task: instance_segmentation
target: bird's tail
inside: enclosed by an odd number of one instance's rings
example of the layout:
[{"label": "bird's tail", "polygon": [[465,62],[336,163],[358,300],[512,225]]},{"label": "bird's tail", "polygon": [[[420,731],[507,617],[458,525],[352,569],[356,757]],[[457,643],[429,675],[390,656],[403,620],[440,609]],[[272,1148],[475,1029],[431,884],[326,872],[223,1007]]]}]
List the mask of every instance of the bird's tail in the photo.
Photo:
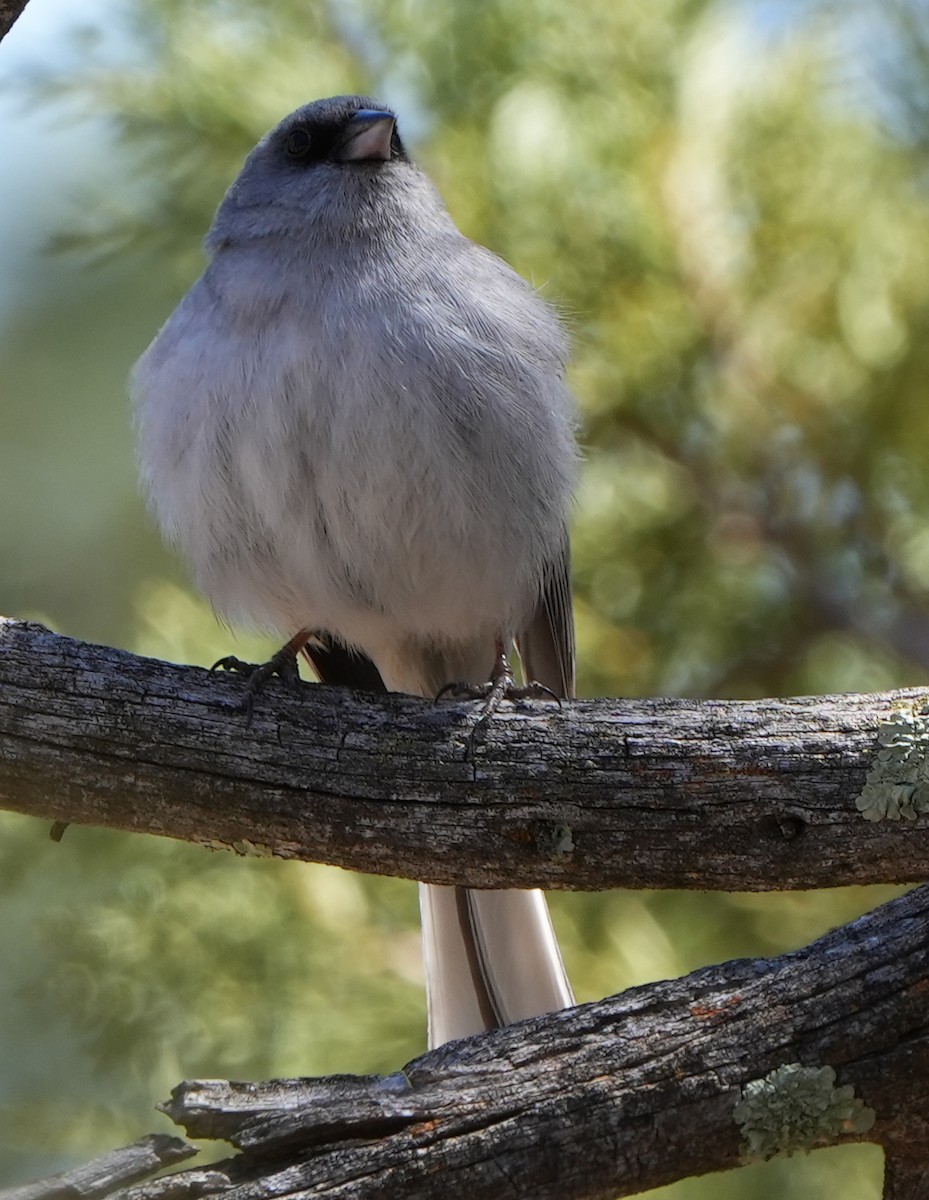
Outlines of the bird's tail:
[{"label": "bird's tail", "polygon": [[553,930],[545,898],[540,890],[481,890],[421,884],[420,890],[427,997],[429,1043],[431,1047],[575,1003]]},{"label": "bird's tail", "polygon": [[[429,1040],[430,1047],[574,1004],[574,1000],[543,893],[538,890],[475,890],[461,887],[420,884]],[[323,681],[380,691],[388,689],[431,697],[451,679],[485,680],[492,664],[485,645],[456,660],[446,656],[406,653],[378,664],[335,643],[316,639],[304,651]],[[542,619],[526,632],[520,647],[531,675],[566,696],[573,692],[573,660],[569,632],[561,637],[568,649],[557,653],[549,616],[543,607]],[[570,604],[566,600],[563,612],[570,615]]]}]

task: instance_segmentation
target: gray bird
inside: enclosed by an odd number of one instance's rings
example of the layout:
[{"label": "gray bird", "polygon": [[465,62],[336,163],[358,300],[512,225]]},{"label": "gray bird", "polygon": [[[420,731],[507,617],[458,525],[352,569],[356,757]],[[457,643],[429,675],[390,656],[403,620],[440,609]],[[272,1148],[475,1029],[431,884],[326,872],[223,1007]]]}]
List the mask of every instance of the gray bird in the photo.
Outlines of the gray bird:
[{"label": "gray bird", "polygon": [[[311,103],[286,118],[255,146],[222,202],[205,243],[210,262],[138,363],[133,374],[142,477],[157,521],[222,619],[290,638],[271,666],[292,669],[302,649],[325,681],[432,697],[450,682],[512,684],[504,654],[515,639],[526,675],[564,698],[573,694],[574,651],[567,525],[577,462],[574,407],[564,381],[567,340],[555,314],[511,267],[457,230],[432,184],[406,155],[392,111],[368,97],[344,96]],[[541,892],[420,886],[431,1046],[574,1003]]]}]

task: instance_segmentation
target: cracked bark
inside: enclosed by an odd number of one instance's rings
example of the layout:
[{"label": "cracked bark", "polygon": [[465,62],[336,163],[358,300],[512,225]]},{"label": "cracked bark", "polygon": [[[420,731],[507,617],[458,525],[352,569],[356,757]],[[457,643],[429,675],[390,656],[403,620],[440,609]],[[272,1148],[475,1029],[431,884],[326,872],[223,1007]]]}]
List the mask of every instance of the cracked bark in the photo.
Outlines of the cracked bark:
[{"label": "cracked bark", "polygon": [[925,1134],[929,1113],[929,887],[921,887],[798,951],[772,959],[735,961],[440,1048],[424,1055],[391,1076],[340,1076],[252,1083],[193,1081],[180,1085],[163,1109],[194,1138],[225,1139],[240,1151],[206,1170],[189,1169],[120,1194],[121,1200],[173,1200],[190,1196],[253,1200],[323,1197],[329,1200],[497,1200],[504,1196],[551,1200],[608,1200],[741,1163],[742,1137],[733,1112],[745,1084],[786,1063],[834,1067],[839,1085],[849,1085],[878,1118],[868,1135],[838,1133],[835,1142],[874,1140],[890,1148],[887,1197],[910,1200],[926,1196]]},{"label": "cracked bark", "polygon": [[877,729],[895,708],[929,700],[926,690],[756,701],[606,700],[512,706],[496,716],[485,740],[473,746],[474,704],[438,704],[402,696],[376,697],[305,684],[296,692],[274,679],[258,699],[250,728],[240,708],[243,682],[63,638],[35,625],[0,621],[0,807],[50,820],[106,826],[436,883],[588,890],[616,887],[775,890],[929,879],[929,840],[919,833],[927,820],[866,822],[854,806],[878,748]]},{"label": "cracked bark", "polygon": [[0,41],[5,36],[26,7],[27,0],[0,0]]},{"label": "cracked bark", "polygon": [[130,1145],[98,1157],[84,1165],[37,1183],[9,1189],[0,1190],[0,1200],[102,1200],[117,1189],[134,1183],[165,1167],[174,1165],[198,1153],[196,1148],[178,1138],[160,1134],[152,1134]]},{"label": "cracked bark", "polygon": [[[241,682],[61,638],[36,625],[0,621],[0,806],[59,822],[80,821],[447,883],[530,885],[579,889],[630,886],[780,888],[913,879],[929,875],[925,821],[866,823],[854,805],[878,747],[877,728],[896,707],[925,703],[925,691],[751,702],[603,701],[512,709],[496,718],[485,741],[473,746],[474,707],[270,684],[248,729],[240,708]],[[769,960],[732,962],[435,1050],[388,1077],[337,1077],[246,1084],[199,1080],[180,1085],[165,1110],[193,1136],[228,1139],[240,1151],[227,1161],[118,1192],[121,1200],[222,1196],[243,1200],[277,1197],[524,1197],[587,1200],[636,1193],[680,1178],[739,1165],[742,1139],[732,1114],[744,1084],[788,1063],[831,1067],[877,1115],[868,1138],[887,1147],[887,1198],[910,1200],[926,1196],[929,1065],[929,888],[921,888],[797,952]]]}]

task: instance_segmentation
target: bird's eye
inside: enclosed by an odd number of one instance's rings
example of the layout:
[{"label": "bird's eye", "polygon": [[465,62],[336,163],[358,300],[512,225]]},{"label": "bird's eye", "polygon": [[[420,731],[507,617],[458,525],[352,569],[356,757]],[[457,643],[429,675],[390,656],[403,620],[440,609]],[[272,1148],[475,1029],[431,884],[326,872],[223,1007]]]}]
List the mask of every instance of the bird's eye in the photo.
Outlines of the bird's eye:
[{"label": "bird's eye", "polygon": [[312,137],[305,128],[299,127],[290,132],[286,141],[286,150],[288,155],[294,158],[304,158],[309,152],[312,145]]}]

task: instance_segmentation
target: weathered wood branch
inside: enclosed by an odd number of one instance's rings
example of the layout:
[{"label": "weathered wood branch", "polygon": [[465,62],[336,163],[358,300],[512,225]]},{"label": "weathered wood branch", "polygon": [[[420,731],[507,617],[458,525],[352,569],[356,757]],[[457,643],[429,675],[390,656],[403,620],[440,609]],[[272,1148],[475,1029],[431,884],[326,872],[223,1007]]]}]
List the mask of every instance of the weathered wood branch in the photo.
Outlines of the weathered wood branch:
[{"label": "weathered wood branch", "polygon": [[0,0],[0,41],[5,36],[26,7],[27,0]]},{"label": "weathered wood branch", "polygon": [[133,1184],[166,1167],[176,1164],[197,1154],[196,1148],[179,1138],[161,1134],[151,1134],[130,1145],[103,1155],[77,1168],[61,1173],[41,1182],[0,1190],[0,1200],[102,1200],[119,1188]]},{"label": "weathered wood branch", "polygon": [[485,739],[474,743],[475,705],[360,695],[306,684],[296,692],[274,679],[259,697],[250,727],[240,709],[243,681],[66,639],[33,624],[0,621],[0,807],[58,822],[88,823],[440,883],[592,890],[621,886],[766,890],[929,879],[929,840],[921,832],[928,820],[867,822],[855,806],[877,752],[879,728],[895,710],[911,712],[929,699],[925,690],[764,701],[606,700],[520,706],[497,714]]},{"label": "weathered wood branch", "polygon": [[[187,1170],[119,1195],[125,1200],[234,1196],[235,1200],[297,1199],[486,1200],[525,1197],[535,1200],[610,1200],[687,1177],[738,1166],[751,1128],[768,1155],[818,1144],[869,1139],[889,1148],[888,1194],[899,1200],[923,1198],[929,1109],[929,887],[922,887],[796,952],[768,960],[736,961],[443,1047],[421,1057],[393,1075],[285,1080],[262,1084],[197,1081],[179,1085],[164,1110],[193,1137],[229,1140],[241,1152],[205,1170]],[[768,1095],[748,1121],[737,1106],[748,1083],[768,1077]],[[813,1083],[798,1104],[794,1090],[799,1078]]]},{"label": "weathered wood branch", "polygon": [[[59,821],[84,821],[445,882],[592,887],[625,884],[780,887],[925,876],[929,852],[915,822],[866,822],[855,805],[896,710],[919,765],[925,760],[924,691],[759,702],[605,701],[507,711],[475,745],[472,707],[271,684],[248,727],[240,707],[242,683],[71,641],[34,625],[0,624],[0,805]],[[912,1200],[924,1194],[929,1099],[929,888],[922,888],[799,952],[768,961],[731,963],[435,1050],[392,1076],[281,1081],[269,1084],[188,1083],[179,1087],[166,1111],[193,1135],[228,1139],[242,1151],[231,1160],[121,1192],[134,1200],[234,1194],[236,1200],[321,1196],[592,1198],[632,1194],[683,1177],[737,1165],[747,1131],[736,1124],[736,1105],[750,1081],[766,1078],[780,1104],[800,1076],[825,1095],[824,1124],[783,1141],[784,1112],[772,1116],[774,1148],[869,1136],[888,1149],[887,1196]],[[832,1070],[877,1117],[867,1135]]]}]

